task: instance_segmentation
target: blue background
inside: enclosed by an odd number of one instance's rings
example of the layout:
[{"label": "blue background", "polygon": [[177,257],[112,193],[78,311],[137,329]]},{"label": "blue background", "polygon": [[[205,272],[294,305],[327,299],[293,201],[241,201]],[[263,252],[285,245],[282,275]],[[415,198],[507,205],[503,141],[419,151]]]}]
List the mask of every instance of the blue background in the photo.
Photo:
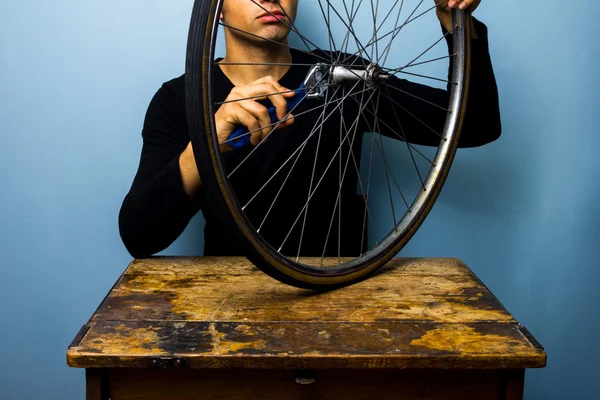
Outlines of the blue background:
[{"label": "blue background", "polygon": [[[2,287],[0,292],[2,364],[0,368],[0,391],[3,399],[83,399],[84,371],[66,367],[65,354],[69,343],[94,310],[130,260],[119,238],[117,223],[118,210],[138,166],[141,126],[148,103],[161,83],[183,73],[191,1],[143,0],[116,1],[62,0],[52,1],[0,1],[0,232]],[[600,105],[600,48],[597,44],[599,2],[590,0],[566,2],[533,0],[508,2],[485,0],[477,14],[490,28],[490,46],[499,86],[504,129],[502,139],[486,147],[460,151],[437,205],[403,254],[419,256],[455,256],[464,259],[521,323],[528,327],[550,354],[547,369],[527,371],[526,394],[527,399],[592,399],[600,396],[597,333],[600,329],[599,299],[600,165],[597,155],[600,144],[596,118]],[[199,215],[166,254],[198,254],[201,244],[203,221]]]}]

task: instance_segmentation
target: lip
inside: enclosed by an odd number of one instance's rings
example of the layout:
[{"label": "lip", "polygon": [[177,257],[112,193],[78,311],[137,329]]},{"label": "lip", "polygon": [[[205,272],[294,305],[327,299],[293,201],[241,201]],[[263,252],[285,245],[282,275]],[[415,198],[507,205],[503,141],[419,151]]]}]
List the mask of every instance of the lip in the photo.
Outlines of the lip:
[{"label": "lip", "polygon": [[276,17],[279,19],[285,19],[286,17],[284,13],[278,10],[268,10],[270,11],[264,13],[257,17],[257,19],[261,19],[262,18],[267,17],[271,18]]}]

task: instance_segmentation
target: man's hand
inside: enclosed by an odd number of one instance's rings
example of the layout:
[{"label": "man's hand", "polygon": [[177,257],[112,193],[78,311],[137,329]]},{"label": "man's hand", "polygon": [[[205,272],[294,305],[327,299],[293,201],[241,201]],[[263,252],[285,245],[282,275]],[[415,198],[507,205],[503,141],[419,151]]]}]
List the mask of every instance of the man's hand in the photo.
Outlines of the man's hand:
[{"label": "man's hand", "polygon": [[[251,143],[256,145],[274,129],[267,108],[257,101],[268,98],[275,107],[277,116],[281,121],[286,116],[287,106],[286,98],[295,96],[294,92],[282,86],[271,76],[266,76],[247,85],[238,86],[233,89],[215,115],[215,120],[218,138],[223,153],[232,149],[226,143],[232,132],[239,126],[246,126],[251,133],[250,138]],[[277,129],[285,128],[295,122],[291,113],[285,121],[280,123]]]},{"label": "man's hand", "polygon": [[[452,17],[451,13],[453,8],[465,9],[469,8],[471,12],[475,11],[481,3],[481,0],[447,0],[438,5],[436,11],[439,19],[441,23],[448,32],[452,29]],[[437,4],[441,0],[433,0]]]}]

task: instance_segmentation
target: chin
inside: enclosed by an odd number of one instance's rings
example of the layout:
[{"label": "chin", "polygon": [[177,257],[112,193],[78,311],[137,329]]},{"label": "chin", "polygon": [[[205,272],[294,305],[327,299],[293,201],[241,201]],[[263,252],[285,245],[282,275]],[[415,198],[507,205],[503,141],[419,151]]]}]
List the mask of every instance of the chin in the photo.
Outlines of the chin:
[{"label": "chin", "polygon": [[284,42],[287,38],[289,34],[289,30],[287,28],[285,29],[275,26],[270,27],[266,27],[260,31],[261,32],[257,34],[260,36],[267,39],[278,42]]}]

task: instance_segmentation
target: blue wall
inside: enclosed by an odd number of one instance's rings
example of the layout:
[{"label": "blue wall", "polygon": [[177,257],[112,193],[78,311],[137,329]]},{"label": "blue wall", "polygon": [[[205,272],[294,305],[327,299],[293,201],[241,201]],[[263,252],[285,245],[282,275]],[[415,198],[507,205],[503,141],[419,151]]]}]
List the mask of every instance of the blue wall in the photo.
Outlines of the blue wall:
[{"label": "blue wall", "polygon": [[[84,371],[66,368],[65,355],[68,344],[102,299],[130,259],[119,239],[117,224],[118,208],[136,170],[141,143],[140,128],[149,100],[161,83],[182,73],[191,1],[143,0],[116,1],[62,0],[52,1],[0,1],[0,234],[2,283],[0,340],[4,358],[0,371],[0,392],[5,399],[75,399],[83,397]],[[550,355],[547,369],[527,372],[527,399],[592,399],[600,396],[597,361],[600,357],[595,335],[600,330],[599,295],[600,164],[596,156],[600,141],[594,118],[600,106],[600,52],[596,40],[600,2],[587,0],[570,3],[534,0],[510,3],[486,0],[477,14],[490,28],[490,44],[501,95],[504,135],[498,142],[480,149],[461,150],[444,191],[430,216],[403,254],[423,256],[458,256],[468,263],[515,316],[540,340]],[[202,219],[198,216],[166,254],[197,254],[201,247]]]}]

